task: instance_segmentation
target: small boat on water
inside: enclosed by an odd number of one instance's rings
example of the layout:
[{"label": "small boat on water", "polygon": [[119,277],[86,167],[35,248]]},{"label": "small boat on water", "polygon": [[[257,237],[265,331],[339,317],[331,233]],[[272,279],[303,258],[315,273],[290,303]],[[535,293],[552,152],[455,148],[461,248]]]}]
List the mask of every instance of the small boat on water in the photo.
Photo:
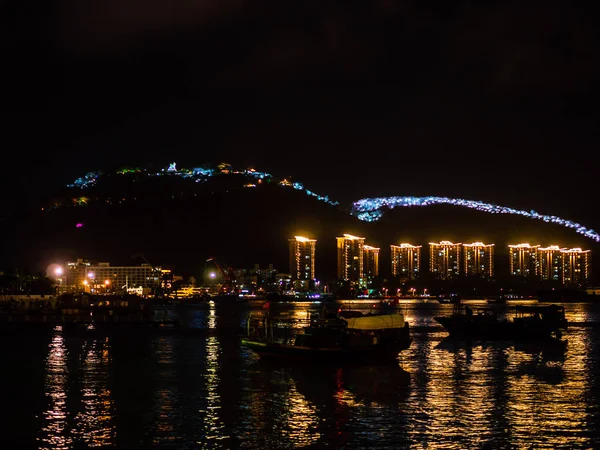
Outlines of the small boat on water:
[{"label": "small boat on water", "polygon": [[485,308],[475,313],[468,305],[457,304],[450,316],[436,316],[435,320],[445,328],[451,337],[486,340],[513,340],[523,342],[538,341],[548,339],[560,339],[563,331],[567,329],[568,323],[565,317],[564,307],[555,304],[544,306],[516,305],[511,313],[502,313],[497,310]]},{"label": "small boat on water", "polygon": [[409,333],[409,324],[404,319],[404,315],[398,312],[387,314],[363,314],[358,311],[346,311],[332,317],[312,316],[306,319],[301,319],[277,316],[249,315],[247,325],[247,335],[242,338],[242,345],[254,351],[262,358],[280,358],[317,361],[323,363],[367,363],[396,361],[400,352],[408,348],[412,340]]},{"label": "small boat on water", "polygon": [[441,294],[437,296],[437,300],[439,303],[446,304],[450,303],[452,304],[456,304],[461,302],[461,298],[459,295],[455,294]]}]

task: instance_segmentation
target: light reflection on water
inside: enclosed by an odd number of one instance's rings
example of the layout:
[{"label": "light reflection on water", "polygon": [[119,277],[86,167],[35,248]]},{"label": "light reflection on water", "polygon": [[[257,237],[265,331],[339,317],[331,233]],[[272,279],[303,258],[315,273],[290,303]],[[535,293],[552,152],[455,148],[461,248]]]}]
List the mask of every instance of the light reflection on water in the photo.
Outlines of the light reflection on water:
[{"label": "light reflection on water", "polygon": [[109,370],[110,354],[110,341],[108,337],[103,340],[97,340],[85,341],[81,347],[80,359],[81,371],[80,376],[81,380],[80,391],[82,407],[75,417],[74,440],[85,443],[88,447],[100,447],[113,445],[115,436],[114,417],[114,402],[108,385],[110,374]]},{"label": "light reflection on water", "polygon": [[69,371],[67,365],[68,355],[61,327],[56,327],[49,348],[48,355],[45,362],[46,372],[44,391],[49,401],[48,409],[43,414],[42,428],[39,439],[39,448],[44,449],[68,449],[72,444],[73,440],[68,431],[68,421],[70,413],[67,408],[67,387]]},{"label": "light reflection on water", "polygon": [[203,376],[205,381],[205,404],[197,411],[204,419],[204,424],[201,438],[197,443],[204,446],[202,448],[212,448],[217,444],[212,444],[221,440],[228,439],[227,431],[220,417],[221,404],[220,387],[220,365],[221,349],[219,339],[214,336],[206,338],[206,353],[205,372]]},{"label": "light reflection on water", "polygon": [[108,385],[110,345],[108,337],[105,341],[93,340],[86,341],[75,348],[76,352],[70,353],[67,349],[66,340],[61,327],[57,326],[52,335],[46,362],[45,395],[49,402],[48,408],[42,415],[41,435],[38,439],[40,449],[68,449],[75,443],[82,443],[89,447],[102,447],[114,445],[115,429],[113,424],[114,416],[114,405]]},{"label": "light reflection on water", "polygon": [[[433,323],[434,315],[451,310],[451,305],[417,302],[402,305],[412,326],[416,320],[423,328],[413,333],[412,347],[401,353],[399,366],[369,367],[324,367],[307,364],[284,364],[261,361],[250,351],[239,346],[236,335],[228,328],[237,315],[215,307],[201,312],[203,326],[215,332],[207,335],[149,335],[96,338],[72,337],[57,329],[50,338],[45,357],[38,365],[43,385],[30,387],[48,401],[41,410],[27,403],[11,405],[20,416],[39,416],[38,444],[40,448],[107,447],[117,444],[122,448],[261,448],[323,447],[374,448],[592,448],[600,435],[596,424],[600,422],[598,373],[600,369],[599,306],[582,304],[566,305],[568,319],[577,318],[579,323],[566,331],[567,350],[515,345],[505,342],[468,344],[447,339],[445,332]],[[307,318],[308,308],[287,308],[289,317]],[[18,367],[17,361],[7,360],[6,367]]]}]

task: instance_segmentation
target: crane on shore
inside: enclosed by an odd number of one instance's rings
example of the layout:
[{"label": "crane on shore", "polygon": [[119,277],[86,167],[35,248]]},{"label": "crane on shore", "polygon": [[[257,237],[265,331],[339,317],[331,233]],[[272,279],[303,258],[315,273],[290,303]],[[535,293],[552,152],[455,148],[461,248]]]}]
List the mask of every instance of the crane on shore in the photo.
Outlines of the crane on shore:
[{"label": "crane on shore", "polygon": [[220,274],[223,280],[222,286],[220,290],[221,293],[233,293],[235,290],[234,278],[235,278],[232,267],[226,266],[225,268],[220,264],[213,255],[206,260],[206,263],[212,262],[215,266]]}]

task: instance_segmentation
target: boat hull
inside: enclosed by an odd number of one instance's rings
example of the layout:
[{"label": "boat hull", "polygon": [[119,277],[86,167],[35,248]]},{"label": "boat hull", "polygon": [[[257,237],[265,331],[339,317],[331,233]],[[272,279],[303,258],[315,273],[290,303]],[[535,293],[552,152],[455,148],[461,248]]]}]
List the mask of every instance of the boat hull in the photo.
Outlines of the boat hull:
[{"label": "boat hull", "polygon": [[410,347],[411,340],[408,336],[405,342],[392,346],[377,346],[377,345],[361,347],[311,347],[270,343],[248,339],[242,339],[242,345],[254,351],[262,359],[280,359],[292,361],[297,361],[327,363],[363,364],[387,362],[396,362],[400,352]]},{"label": "boat hull", "polygon": [[490,318],[489,320],[485,319],[473,319],[460,314],[458,315],[443,317],[435,317],[435,320],[439,323],[447,330],[450,337],[468,339],[491,340],[513,340],[521,342],[529,342],[553,339],[561,336],[559,330],[552,326],[546,325],[542,323],[536,324]]}]

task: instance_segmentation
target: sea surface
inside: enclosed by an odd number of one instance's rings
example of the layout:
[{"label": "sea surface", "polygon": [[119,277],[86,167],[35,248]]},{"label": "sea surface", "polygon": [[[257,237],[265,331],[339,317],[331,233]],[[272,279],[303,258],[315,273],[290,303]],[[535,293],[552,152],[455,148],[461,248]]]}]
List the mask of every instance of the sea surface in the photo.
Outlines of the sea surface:
[{"label": "sea surface", "polygon": [[[563,337],[569,341],[566,350],[514,345],[508,342],[487,343],[451,341],[432,317],[450,313],[453,306],[418,299],[399,304],[413,328],[411,348],[401,353],[397,364],[378,366],[344,367],[260,361],[255,354],[239,345],[239,333],[249,309],[266,312],[261,303],[207,306],[196,310],[165,310],[160,314],[181,319],[190,333],[116,332],[109,334],[69,335],[57,327],[49,333],[0,335],[0,408],[0,449],[40,448],[45,449],[114,448],[126,449],[335,448],[493,448],[599,448],[600,436],[600,304],[581,303],[565,304],[570,327]],[[319,304],[275,305],[272,312],[304,317]],[[370,308],[369,304],[344,306]],[[510,303],[497,308],[513,308]]]}]

